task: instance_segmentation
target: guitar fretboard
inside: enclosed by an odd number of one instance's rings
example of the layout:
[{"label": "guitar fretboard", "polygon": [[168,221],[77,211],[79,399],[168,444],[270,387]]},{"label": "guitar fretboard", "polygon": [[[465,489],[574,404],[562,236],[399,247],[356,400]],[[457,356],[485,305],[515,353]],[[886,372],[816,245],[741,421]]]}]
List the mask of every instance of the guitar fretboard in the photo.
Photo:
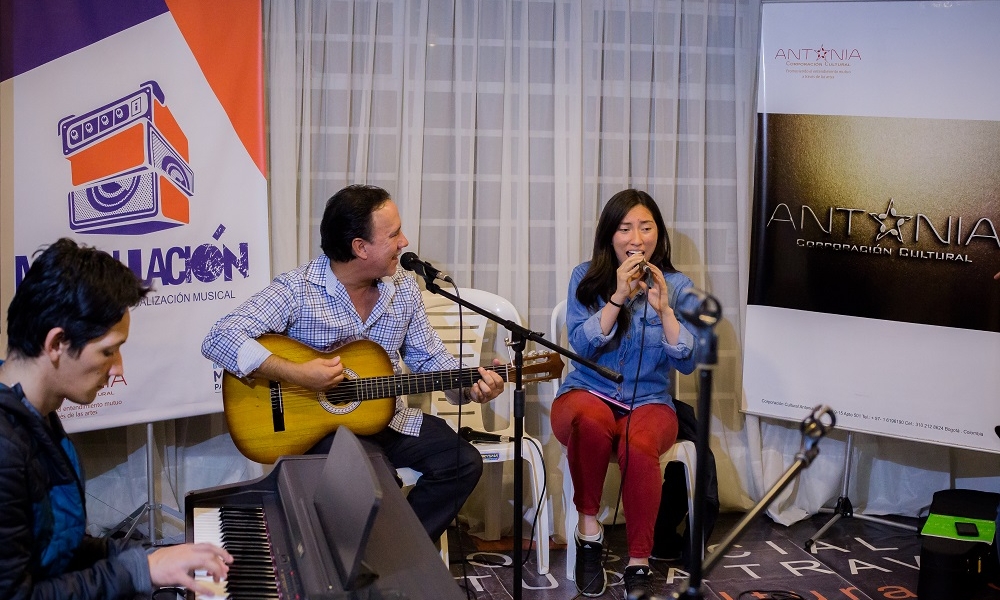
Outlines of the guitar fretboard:
[{"label": "guitar fretboard", "polygon": [[[337,403],[384,398],[435,391],[442,391],[464,387],[470,387],[480,379],[478,368],[464,368],[452,370],[374,377],[355,380],[347,380],[325,393],[326,401]],[[504,381],[508,381],[508,366],[490,366],[484,368],[499,374]]]}]

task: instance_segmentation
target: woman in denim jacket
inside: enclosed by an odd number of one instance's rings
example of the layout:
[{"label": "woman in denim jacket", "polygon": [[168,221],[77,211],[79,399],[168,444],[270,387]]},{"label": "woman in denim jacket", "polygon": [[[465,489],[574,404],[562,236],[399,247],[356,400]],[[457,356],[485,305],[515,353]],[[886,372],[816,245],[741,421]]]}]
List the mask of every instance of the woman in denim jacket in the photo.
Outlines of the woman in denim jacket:
[{"label": "woman in denim jacket", "polygon": [[576,267],[571,276],[567,304],[567,326],[570,345],[578,354],[623,375],[625,381],[616,384],[578,362],[563,384],[551,409],[552,432],[566,448],[575,492],[574,502],[580,517],[575,542],[577,546],[576,585],[582,594],[595,597],[604,593],[607,583],[602,561],[603,529],[596,517],[612,451],[616,452],[623,475],[622,492],[629,557],[623,577],[628,595],[650,589],[649,557],[652,549],[654,527],[661,495],[659,455],[669,449],[676,440],[678,425],[670,389],[670,375],[674,370],[689,374],[695,367],[693,336],[672,309],[681,293],[693,283],[671,265],[669,241],[662,216],[654,200],[645,192],[628,189],[614,195],[603,209],[597,226],[592,259]]}]

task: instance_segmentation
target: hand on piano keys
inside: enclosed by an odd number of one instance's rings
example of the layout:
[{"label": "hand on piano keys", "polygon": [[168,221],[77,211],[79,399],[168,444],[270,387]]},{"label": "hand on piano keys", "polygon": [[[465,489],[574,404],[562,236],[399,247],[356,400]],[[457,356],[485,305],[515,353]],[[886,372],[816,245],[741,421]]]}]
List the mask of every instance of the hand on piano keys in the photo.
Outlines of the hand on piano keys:
[{"label": "hand on piano keys", "polygon": [[199,585],[210,590],[208,593],[200,592],[195,592],[195,598],[199,600],[229,600],[229,594],[226,588],[226,581],[215,582],[212,576],[208,575],[206,571],[196,571],[195,575],[195,579]]},{"label": "hand on piano keys", "polygon": [[203,571],[195,573],[195,580],[209,589],[204,593],[196,593],[195,597],[200,600],[225,600],[231,598],[244,598],[263,599],[278,598],[277,583],[262,509],[258,507],[240,508],[236,507],[216,508],[195,507],[194,512],[194,543],[205,542],[223,547],[234,557],[226,581],[215,582],[210,574]]},{"label": "hand on piano keys", "polygon": [[224,590],[226,584],[222,581],[228,578],[229,565],[235,562],[233,556],[218,543],[195,543],[163,547],[148,555],[151,581],[154,587],[182,586],[200,593],[210,594],[220,587]]},{"label": "hand on piano keys", "polygon": [[[196,508],[194,521],[195,539],[196,543],[205,542],[222,546],[222,542],[219,509],[212,509]],[[201,585],[209,589],[210,593],[196,593],[195,598],[202,600],[226,600],[229,596],[226,587],[226,581],[215,582],[213,577],[204,570],[196,570],[194,579]]]}]

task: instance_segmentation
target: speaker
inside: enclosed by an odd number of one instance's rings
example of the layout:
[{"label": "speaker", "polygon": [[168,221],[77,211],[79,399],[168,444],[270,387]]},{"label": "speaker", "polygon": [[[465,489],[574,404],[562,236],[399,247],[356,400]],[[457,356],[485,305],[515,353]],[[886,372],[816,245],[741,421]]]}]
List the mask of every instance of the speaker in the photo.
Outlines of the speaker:
[{"label": "speaker", "polygon": [[973,490],[952,489],[935,492],[928,516],[921,530],[921,547],[917,594],[921,600],[955,600],[961,598],[972,598],[977,590],[1000,571],[994,536],[1000,494]]},{"label": "speaker", "polygon": [[186,224],[190,216],[190,200],[194,195],[194,173],[189,164],[189,151],[187,138],[165,105],[162,92],[154,80],[140,86],[138,90],[80,116],[69,116],[60,121],[64,155],[70,163],[73,188],[68,194],[70,228],[79,233],[141,234]]},{"label": "speaker", "polygon": [[99,182],[88,187],[74,190],[68,194],[70,225],[71,229],[83,233],[109,233],[139,235],[189,223],[189,198],[175,180],[156,170],[145,169],[139,173],[122,178]]}]

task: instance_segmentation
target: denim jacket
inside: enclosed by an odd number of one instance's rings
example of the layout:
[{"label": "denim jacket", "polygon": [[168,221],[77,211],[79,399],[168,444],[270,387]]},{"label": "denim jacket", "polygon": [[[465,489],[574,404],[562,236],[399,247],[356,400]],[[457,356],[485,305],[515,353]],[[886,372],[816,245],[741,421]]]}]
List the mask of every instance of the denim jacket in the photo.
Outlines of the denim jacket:
[{"label": "denim jacket", "polygon": [[[607,336],[600,329],[600,312],[605,303],[599,299],[596,312],[582,305],[576,296],[577,287],[591,264],[586,262],[574,268],[569,285],[566,316],[569,344],[576,353],[624,376],[622,383],[615,383],[576,361],[572,361],[573,368],[558,391],[560,395],[571,389],[583,389],[597,392],[634,407],[649,403],[673,405],[671,390],[671,374],[675,370],[685,374],[691,373],[695,368],[694,337],[682,317],[676,316],[681,324],[679,339],[676,345],[669,344],[664,337],[662,324],[658,313],[648,305],[646,295],[635,296],[630,302],[631,318],[628,331],[618,340],[614,339],[617,328],[616,323]],[[682,290],[692,286],[692,281],[680,272],[664,273],[669,292],[669,304],[674,308]]]}]

